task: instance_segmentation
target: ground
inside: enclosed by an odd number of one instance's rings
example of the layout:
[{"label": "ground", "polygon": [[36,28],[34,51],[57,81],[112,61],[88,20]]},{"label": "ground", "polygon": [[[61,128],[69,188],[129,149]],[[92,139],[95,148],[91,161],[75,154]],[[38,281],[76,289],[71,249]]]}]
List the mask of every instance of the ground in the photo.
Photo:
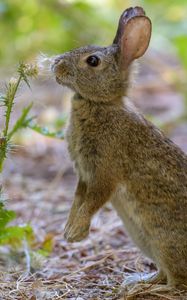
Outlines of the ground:
[{"label": "ground", "polygon": [[[93,220],[89,237],[80,243],[69,244],[63,239],[63,230],[72,201],[76,183],[76,178],[73,167],[68,155],[66,142],[48,138],[27,131],[22,137],[18,136],[19,145],[15,147],[15,151],[9,155],[3,175],[4,189],[9,199],[7,207],[16,211],[17,215],[16,224],[30,223],[33,228],[36,238],[32,251],[29,251],[27,243],[23,243],[23,250],[12,251],[7,247],[1,247],[0,270],[0,300],[24,299],[35,300],[59,299],[84,300],[116,300],[123,299],[120,286],[127,276],[136,272],[155,272],[155,265],[142,255],[129,238],[120,220],[110,204],[106,205]],[[165,58],[152,54],[151,59],[149,55],[143,64],[138,81],[131,96],[136,99],[136,103],[153,121],[158,123],[174,141],[187,151],[187,143],[186,139],[187,127],[185,122],[177,122],[184,110],[184,101],[174,80],[176,72],[182,72],[178,64],[172,60],[167,62]],[[61,103],[61,89],[54,83],[47,84],[34,82],[33,91],[40,91],[45,88],[45,94],[37,94],[36,98],[41,100],[39,104],[35,109],[40,112],[41,120],[61,109],[66,110],[66,105]],[[176,291],[162,295],[155,291],[155,286],[146,286],[137,292],[132,290],[126,294],[124,299],[168,299],[185,300],[187,296]],[[51,248],[47,256],[41,255],[38,250],[47,245]],[[23,91],[22,98],[29,98],[27,92]],[[157,68],[160,61],[159,70]]]}]

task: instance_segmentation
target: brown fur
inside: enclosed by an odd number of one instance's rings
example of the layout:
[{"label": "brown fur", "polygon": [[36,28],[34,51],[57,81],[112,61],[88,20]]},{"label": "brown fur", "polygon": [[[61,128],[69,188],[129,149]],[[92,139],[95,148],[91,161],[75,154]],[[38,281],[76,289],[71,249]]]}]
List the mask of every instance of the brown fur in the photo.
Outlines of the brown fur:
[{"label": "brown fur", "polygon": [[[167,281],[168,286],[183,288],[187,287],[187,156],[157,128],[140,114],[126,98],[132,61],[144,53],[148,45],[150,37],[150,22],[141,8],[131,8],[122,14],[114,44],[108,47],[89,46],[77,49],[57,57],[52,68],[59,83],[70,87],[75,91],[67,134],[68,147],[72,159],[75,163],[78,179],[77,191],[65,230],[65,237],[69,242],[80,241],[88,235],[91,220],[93,216],[107,201],[111,201],[124,223],[126,228],[135,242],[145,254],[155,262],[160,272],[156,279]],[[91,67],[85,62],[89,55],[97,55],[102,62],[97,67]]]}]

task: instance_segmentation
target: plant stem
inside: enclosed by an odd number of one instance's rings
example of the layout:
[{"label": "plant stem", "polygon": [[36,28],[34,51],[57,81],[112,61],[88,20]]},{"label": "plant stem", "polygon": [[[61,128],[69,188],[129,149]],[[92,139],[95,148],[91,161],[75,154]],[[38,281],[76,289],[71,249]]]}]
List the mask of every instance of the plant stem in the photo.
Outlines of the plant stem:
[{"label": "plant stem", "polygon": [[15,86],[12,94],[9,95],[11,95],[10,99],[8,99],[7,109],[6,116],[5,124],[5,128],[3,132],[4,137],[6,138],[8,134],[8,133],[10,118],[11,113],[14,99],[20,83],[22,79],[22,75],[20,73],[20,75]]},{"label": "plant stem", "polygon": [[14,101],[18,88],[23,77],[23,76],[24,75],[20,74],[16,82],[11,84],[11,81],[9,84],[5,98],[6,100],[6,104],[5,123],[5,128],[4,128],[2,137],[0,137],[0,173],[2,172],[3,168],[4,161],[6,157],[6,155],[8,151],[8,147],[10,138],[8,135],[8,134],[10,119],[11,114]]},{"label": "plant stem", "polygon": [[3,163],[6,156],[6,139],[4,138],[0,138],[0,174],[2,171],[3,167]]}]

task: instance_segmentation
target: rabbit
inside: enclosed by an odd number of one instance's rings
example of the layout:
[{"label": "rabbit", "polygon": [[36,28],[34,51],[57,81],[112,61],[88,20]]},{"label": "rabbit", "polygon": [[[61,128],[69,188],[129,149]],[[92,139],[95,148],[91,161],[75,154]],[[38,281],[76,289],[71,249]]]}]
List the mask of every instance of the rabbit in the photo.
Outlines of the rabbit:
[{"label": "rabbit", "polygon": [[125,225],[127,231],[135,243],[145,255],[155,262],[158,272],[146,277],[144,282],[153,283],[161,283],[163,287],[170,289],[174,288],[187,289],[187,155],[139,112],[128,98],[128,89],[131,83],[131,74],[133,69],[134,61],[143,55],[147,49],[150,41],[152,26],[142,7],[130,7],[123,12],[119,20],[117,32],[112,44],[106,47],[94,46],[88,46],[79,48],[55,57],[51,68],[58,83],[73,90],[72,106],[66,134],[70,156],[74,163],[78,181],[73,203],[65,229],[64,236],[68,242],[77,242],[87,237],[92,217],[106,202],[110,201]]}]

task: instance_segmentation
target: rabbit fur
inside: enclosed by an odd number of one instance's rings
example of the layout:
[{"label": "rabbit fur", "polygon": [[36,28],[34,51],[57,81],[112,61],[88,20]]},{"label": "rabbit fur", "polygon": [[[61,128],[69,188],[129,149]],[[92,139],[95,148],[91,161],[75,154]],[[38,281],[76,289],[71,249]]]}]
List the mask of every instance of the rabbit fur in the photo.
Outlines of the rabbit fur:
[{"label": "rabbit fur", "polygon": [[106,47],[88,46],[73,50],[56,57],[52,66],[57,82],[72,89],[74,94],[69,122],[66,134],[70,156],[74,162],[78,180],[74,200],[65,229],[65,238],[70,242],[80,241],[88,236],[92,216],[109,200],[118,213],[131,237],[144,254],[155,261],[159,273],[148,281],[166,283],[168,287],[183,289],[187,288],[187,158],[186,154],[138,111],[127,97],[133,61],[143,55],[148,46],[151,34],[151,22],[140,7],[126,9],[120,17],[117,33],[111,46]]}]

